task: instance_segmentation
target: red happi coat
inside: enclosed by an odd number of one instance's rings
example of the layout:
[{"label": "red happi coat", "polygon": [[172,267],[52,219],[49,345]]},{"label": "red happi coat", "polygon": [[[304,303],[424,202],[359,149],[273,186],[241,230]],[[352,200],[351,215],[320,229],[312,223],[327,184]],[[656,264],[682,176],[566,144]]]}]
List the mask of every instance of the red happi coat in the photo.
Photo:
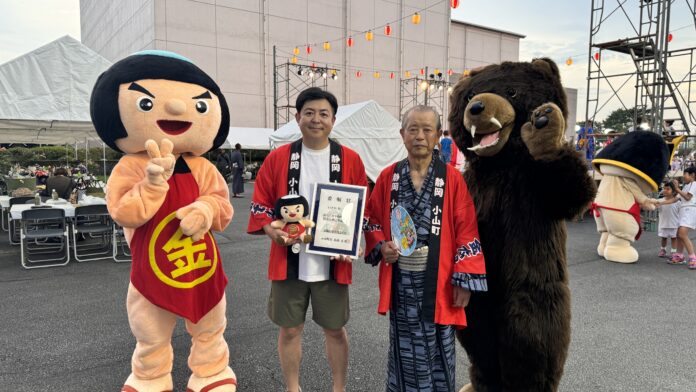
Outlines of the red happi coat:
[{"label": "red happi coat", "polygon": [[[251,212],[247,230],[248,234],[264,234],[262,227],[273,222],[273,207],[278,199],[288,194],[288,171],[290,158],[291,144],[287,144],[271,152],[265,160],[257,174],[251,208]],[[341,146],[342,162],[342,183],[351,185],[368,186],[364,166],[358,154],[345,146]],[[271,242],[271,247],[268,271],[268,280],[286,280],[288,276],[287,247]],[[341,284],[352,284],[352,263],[332,262],[332,279]]]},{"label": "red happi coat", "polygon": [[[452,307],[453,297],[452,275],[456,272],[480,275],[485,275],[484,252],[478,251],[471,252],[472,244],[480,245],[475,208],[462,175],[452,165],[446,165],[445,195],[444,199],[440,240],[440,249],[437,286],[435,302],[435,319],[431,320],[438,324],[462,327],[467,325],[464,308]],[[366,254],[370,253],[379,242],[391,238],[390,221],[390,199],[392,179],[397,163],[384,169],[378,178],[368,203],[369,223],[364,230],[367,244]],[[379,279],[380,296],[378,310],[379,314],[385,314],[391,307],[393,265],[380,260]]]}]

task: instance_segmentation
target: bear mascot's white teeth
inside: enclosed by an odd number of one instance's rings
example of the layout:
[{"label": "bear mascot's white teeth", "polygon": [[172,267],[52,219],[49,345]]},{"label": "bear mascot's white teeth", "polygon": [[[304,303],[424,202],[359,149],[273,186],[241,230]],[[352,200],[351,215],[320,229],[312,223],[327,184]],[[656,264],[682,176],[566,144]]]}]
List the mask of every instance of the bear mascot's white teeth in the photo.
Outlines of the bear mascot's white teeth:
[{"label": "bear mascot's white teeth", "polygon": [[491,146],[496,145],[499,140],[500,131],[503,127],[498,119],[492,116],[489,121],[497,127],[498,131],[491,133],[483,135],[476,136],[476,125],[472,124],[470,130],[475,145],[467,149],[473,151],[479,150]]}]

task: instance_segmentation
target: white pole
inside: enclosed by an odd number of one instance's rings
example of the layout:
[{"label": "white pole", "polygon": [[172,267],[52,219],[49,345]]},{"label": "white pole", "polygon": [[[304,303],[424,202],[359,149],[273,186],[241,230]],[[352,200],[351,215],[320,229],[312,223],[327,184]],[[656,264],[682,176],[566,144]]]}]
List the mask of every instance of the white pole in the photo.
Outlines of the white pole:
[{"label": "white pole", "polygon": [[106,181],[106,152],[105,143],[102,143],[103,151],[103,168],[104,184]]}]

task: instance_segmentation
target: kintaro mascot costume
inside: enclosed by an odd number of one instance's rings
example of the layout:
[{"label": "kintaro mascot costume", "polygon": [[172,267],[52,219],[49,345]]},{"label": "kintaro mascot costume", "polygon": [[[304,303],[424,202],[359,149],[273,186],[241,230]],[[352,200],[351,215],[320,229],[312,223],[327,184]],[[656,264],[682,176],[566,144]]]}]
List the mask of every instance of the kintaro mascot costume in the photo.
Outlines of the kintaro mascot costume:
[{"label": "kintaro mascot costume", "polygon": [[599,255],[609,261],[621,263],[633,263],[638,260],[639,254],[632,244],[641,235],[640,209],[655,210],[657,201],[646,195],[651,192],[656,192],[669,167],[669,149],[662,137],[655,133],[646,131],[634,131],[620,137],[602,150],[591,163],[602,176],[595,201],[592,205],[598,231],[601,236],[597,251]]},{"label": "kintaro mascot costume", "polygon": [[595,187],[579,154],[562,140],[566,128],[567,102],[556,63],[548,59],[538,59],[531,62],[506,62],[476,70],[458,81],[451,96],[449,128],[458,147],[466,156],[468,165],[464,175],[476,208],[481,245],[485,254],[488,292],[473,292],[466,310],[468,326],[456,333],[471,360],[470,383],[463,390],[482,392],[497,391],[556,391],[561,378],[570,340],[570,295],[566,262],[566,220],[575,216],[588,207],[595,194]]},{"label": "kintaro mascot costume", "polygon": [[220,146],[227,137],[229,126],[229,113],[225,99],[216,83],[189,60],[171,52],[147,51],[134,54],[116,63],[101,75],[95,85],[91,99],[91,117],[101,139],[112,148],[126,153],[114,168],[107,184],[106,195],[108,209],[113,219],[122,226],[133,256],[127,299],[127,310],[130,327],[137,342],[131,363],[132,371],[121,391],[156,392],[173,390],[172,375],[173,351],[171,340],[177,317],[183,317],[192,342],[188,365],[192,372],[187,385],[187,392],[223,392],[236,390],[236,377],[229,365],[229,351],[223,335],[226,325],[226,307],[225,288],[227,283],[218,248],[210,230],[221,231],[231,222],[233,212],[226,183],[215,167],[201,155]]}]

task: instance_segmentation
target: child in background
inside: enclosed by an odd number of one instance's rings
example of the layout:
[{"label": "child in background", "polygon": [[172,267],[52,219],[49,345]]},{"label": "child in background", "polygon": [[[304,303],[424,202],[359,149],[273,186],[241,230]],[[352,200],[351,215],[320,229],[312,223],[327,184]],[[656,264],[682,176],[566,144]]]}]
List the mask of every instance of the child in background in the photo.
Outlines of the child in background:
[{"label": "child in background", "polygon": [[682,253],[683,249],[686,248],[688,255],[688,263],[690,269],[696,269],[696,255],[694,252],[693,245],[689,237],[689,231],[696,228],[696,197],[693,196],[696,194],[696,167],[690,166],[684,170],[683,176],[685,185],[680,191],[677,180],[672,181],[676,191],[681,200],[679,211],[679,226],[677,234],[679,240],[677,253],[673,253],[669,264],[685,264],[686,262]]},{"label": "child in background", "polygon": [[[676,196],[676,192],[674,186],[670,181],[663,185],[663,198],[659,199],[658,206],[658,235],[661,239],[661,245],[658,256],[666,258],[672,255],[677,253],[677,229],[679,225],[679,213],[680,201]],[[671,251],[668,256],[666,248],[667,243],[667,239],[671,239]]]}]

